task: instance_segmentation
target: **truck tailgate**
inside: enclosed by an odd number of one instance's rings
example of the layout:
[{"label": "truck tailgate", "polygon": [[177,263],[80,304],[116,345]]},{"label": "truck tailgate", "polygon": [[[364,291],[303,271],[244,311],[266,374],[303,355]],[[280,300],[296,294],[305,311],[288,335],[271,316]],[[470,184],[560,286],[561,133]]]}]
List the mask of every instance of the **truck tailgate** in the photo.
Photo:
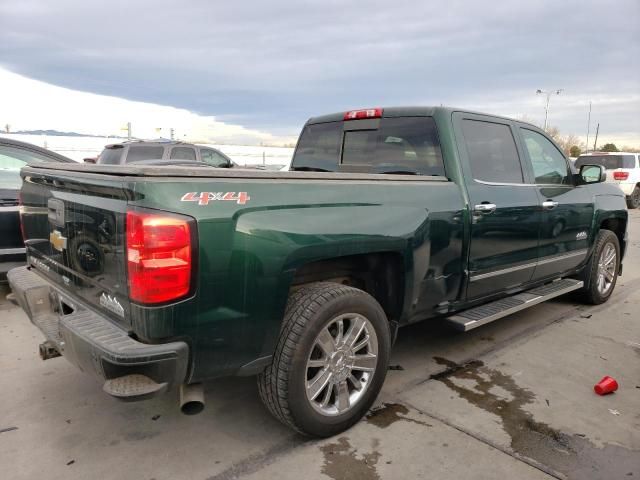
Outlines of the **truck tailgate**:
[{"label": "truck tailgate", "polygon": [[29,264],[55,284],[106,314],[128,329],[129,307],[125,252],[125,233],[127,194],[123,182],[116,177],[86,175],[79,178],[63,171],[53,172],[44,170],[26,169],[21,172],[24,180],[21,196],[21,215]]}]

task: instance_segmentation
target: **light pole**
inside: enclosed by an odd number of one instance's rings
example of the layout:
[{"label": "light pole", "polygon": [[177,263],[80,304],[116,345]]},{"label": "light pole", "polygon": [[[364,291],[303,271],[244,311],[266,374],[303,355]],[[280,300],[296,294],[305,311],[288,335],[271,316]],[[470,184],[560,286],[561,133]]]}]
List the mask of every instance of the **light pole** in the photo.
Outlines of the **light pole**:
[{"label": "light pole", "polygon": [[565,89],[559,89],[551,91],[546,91],[539,89],[536,92],[536,94],[542,94],[546,95],[545,113],[544,128],[542,128],[546,131],[547,130],[548,120],[548,116],[550,97],[554,94],[558,95]]}]

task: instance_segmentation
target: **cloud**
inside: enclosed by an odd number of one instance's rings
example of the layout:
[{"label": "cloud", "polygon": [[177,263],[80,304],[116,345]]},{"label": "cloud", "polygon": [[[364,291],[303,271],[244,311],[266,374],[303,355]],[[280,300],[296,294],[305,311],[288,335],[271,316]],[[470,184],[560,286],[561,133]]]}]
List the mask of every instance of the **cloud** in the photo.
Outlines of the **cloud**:
[{"label": "cloud", "polygon": [[269,133],[219,121],[215,117],[199,115],[184,109],[71,90],[31,79],[0,69],[0,106],[0,124],[10,124],[12,130],[41,129],[54,128],[58,130],[101,135],[127,135],[122,129],[129,121],[132,125],[132,132],[135,137],[146,138],[155,138],[161,135],[168,139],[172,127],[177,138],[195,142],[250,144],[278,144],[290,142],[295,139],[275,136]]},{"label": "cloud", "polygon": [[[5,0],[0,8],[3,25],[0,35],[0,65],[18,73],[68,88],[158,104],[173,105],[203,115],[283,135],[295,135],[308,117],[329,112],[376,105],[445,104],[466,107],[477,104],[493,111],[498,104],[502,113],[516,112],[539,119],[541,108],[535,89],[565,88],[564,98],[553,99],[554,123],[567,132],[580,133],[586,125],[584,104],[615,97],[636,98],[631,104],[637,111],[640,83],[639,3],[635,0],[621,0],[614,2],[540,0],[536,2],[490,1],[368,1],[364,2],[324,1],[217,2],[194,0],[178,4],[164,0],[90,2],[75,0]],[[635,132],[640,138],[640,119],[617,102],[602,105],[602,125],[611,132]]]}]

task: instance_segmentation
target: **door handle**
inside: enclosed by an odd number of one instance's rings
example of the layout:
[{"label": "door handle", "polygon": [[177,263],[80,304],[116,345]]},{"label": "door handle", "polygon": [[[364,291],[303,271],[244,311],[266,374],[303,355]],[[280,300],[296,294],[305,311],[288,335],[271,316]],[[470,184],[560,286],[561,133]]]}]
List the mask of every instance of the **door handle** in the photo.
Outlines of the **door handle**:
[{"label": "door handle", "polygon": [[546,210],[551,210],[557,207],[559,204],[557,201],[547,200],[542,203],[542,207]]},{"label": "door handle", "polygon": [[497,207],[496,204],[488,203],[483,203],[475,205],[474,210],[475,212],[485,214],[489,214],[494,213]]}]

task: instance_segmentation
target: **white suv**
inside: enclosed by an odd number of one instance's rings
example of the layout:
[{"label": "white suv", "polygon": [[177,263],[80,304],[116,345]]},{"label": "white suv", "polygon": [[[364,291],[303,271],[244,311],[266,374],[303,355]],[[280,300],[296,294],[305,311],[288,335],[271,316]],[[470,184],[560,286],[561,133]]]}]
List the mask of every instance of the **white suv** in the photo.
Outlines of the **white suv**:
[{"label": "white suv", "polygon": [[579,156],[575,162],[575,166],[578,170],[583,164],[595,164],[604,166],[607,170],[607,182],[618,184],[626,196],[628,208],[633,209],[640,207],[640,154],[636,153],[616,152],[595,152],[584,154]]}]

